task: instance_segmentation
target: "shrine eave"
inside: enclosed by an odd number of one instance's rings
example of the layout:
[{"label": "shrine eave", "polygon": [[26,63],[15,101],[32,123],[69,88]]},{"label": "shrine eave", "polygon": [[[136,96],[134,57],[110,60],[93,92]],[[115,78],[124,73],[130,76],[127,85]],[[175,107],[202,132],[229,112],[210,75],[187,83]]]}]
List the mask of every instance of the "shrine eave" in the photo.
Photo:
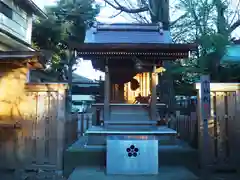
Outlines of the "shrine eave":
[{"label": "shrine eave", "polygon": [[86,43],[84,44],[79,45],[75,48],[78,50],[78,55],[84,57],[95,56],[99,57],[105,56],[103,57],[120,56],[143,56],[171,58],[184,58],[188,57],[190,51],[197,51],[197,47],[199,47],[195,44],[167,44],[151,43],[139,44],[133,43],[129,44],[121,43]]}]

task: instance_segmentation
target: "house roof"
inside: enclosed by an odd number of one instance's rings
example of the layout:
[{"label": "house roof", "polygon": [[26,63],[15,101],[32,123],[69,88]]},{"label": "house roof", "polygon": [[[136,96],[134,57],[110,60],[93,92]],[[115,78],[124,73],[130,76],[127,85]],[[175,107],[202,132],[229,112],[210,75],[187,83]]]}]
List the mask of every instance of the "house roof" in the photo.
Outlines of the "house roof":
[{"label": "house roof", "polygon": [[7,63],[16,61],[24,63],[28,63],[30,65],[34,68],[42,68],[45,66],[46,60],[47,60],[45,56],[42,52],[38,51],[0,51],[0,63]]},{"label": "house roof", "polygon": [[46,13],[42,10],[41,11],[41,7],[40,9],[32,0],[19,0],[19,3],[22,2],[26,4],[32,11],[34,14],[40,17],[47,18],[47,17]]},{"label": "house roof", "polygon": [[79,75],[75,73],[72,74],[73,78],[73,82],[89,83],[94,83],[94,80],[87,78],[83,76]]},{"label": "house roof", "polygon": [[221,60],[221,63],[240,63],[240,44],[233,44],[235,45],[230,45],[226,47],[226,51],[224,55]]},{"label": "house roof", "polygon": [[[52,72],[40,70],[32,70],[31,73],[31,82],[38,82],[40,79],[43,82],[59,82],[59,74]],[[73,86],[79,89],[80,88],[98,87],[99,85],[99,83],[87,78],[82,76],[75,73],[72,74],[73,78],[72,83],[73,81]],[[67,83],[67,81],[63,81],[61,82]]]}]

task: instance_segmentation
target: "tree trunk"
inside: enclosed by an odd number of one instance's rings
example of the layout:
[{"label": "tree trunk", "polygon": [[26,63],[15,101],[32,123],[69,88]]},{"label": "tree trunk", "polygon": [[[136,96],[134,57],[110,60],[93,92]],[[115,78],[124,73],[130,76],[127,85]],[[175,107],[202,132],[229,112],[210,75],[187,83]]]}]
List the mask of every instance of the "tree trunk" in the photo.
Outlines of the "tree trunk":
[{"label": "tree trunk", "polygon": [[171,72],[171,62],[165,61],[163,66],[166,70],[167,71],[162,74],[163,75],[159,75],[158,94],[159,92],[160,97],[160,101],[168,106],[168,112],[174,112],[175,110],[175,96],[174,85],[174,81]]},{"label": "tree trunk", "polygon": [[[167,61],[165,61],[163,66],[167,70],[159,77],[158,92],[159,96],[160,94],[160,100],[164,103],[168,105],[168,112],[174,112],[175,106],[175,96],[173,78],[171,74],[171,62]],[[169,16],[169,1],[167,0],[149,0],[149,2],[151,10],[151,19],[152,23],[156,23],[161,22],[163,23],[163,28],[165,31],[169,31],[170,26],[169,21],[170,21]]]},{"label": "tree trunk", "polygon": [[156,23],[161,22],[163,23],[163,27],[165,30],[169,30],[169,4],[168,0],[149,0],[150,9],[151,21],[152,23]]}]

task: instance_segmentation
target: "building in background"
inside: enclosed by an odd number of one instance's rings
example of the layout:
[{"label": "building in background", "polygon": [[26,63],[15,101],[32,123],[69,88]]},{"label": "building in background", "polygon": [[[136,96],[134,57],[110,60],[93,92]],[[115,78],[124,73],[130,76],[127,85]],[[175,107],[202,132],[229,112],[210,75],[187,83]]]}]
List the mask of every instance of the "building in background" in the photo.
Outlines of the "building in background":
[{"label": "building in background", "polygon": [[95,96],[97,96],[100,92],[100,86],[99,82],[95,81],[79,75],[75,73],[73,73],[73,80],[72,99],[73,104],[72,107],[72,111],[75,112],[86,112],[86,110],[90,107],[93,102],[95,102]]},{"label": "building in background", "polygon": [[31,0],[23,0],[19,1],[9,0],[1,0],[0,3],[0,51],[6,51],[10,50],[21,51],[33,51],[33,48],[31,46],[32,28],[33,16],[34,15],[42,17],[46,17],[45,13]]},{"label": "building in background", "polygon": [[224,55],[221,60],[221,62],[222,64],[227,63],[240,63],[240,38],[236,40],[235,41],[234,39],[232,44],[227,46],[226,49],[226,51]]}]

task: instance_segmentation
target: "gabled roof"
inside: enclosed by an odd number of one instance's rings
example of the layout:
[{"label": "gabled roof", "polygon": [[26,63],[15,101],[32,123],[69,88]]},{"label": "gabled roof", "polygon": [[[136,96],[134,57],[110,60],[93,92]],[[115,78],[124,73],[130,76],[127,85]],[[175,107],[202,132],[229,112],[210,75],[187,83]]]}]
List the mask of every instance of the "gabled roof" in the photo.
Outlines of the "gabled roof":
[{"label": "gabled roof", "polygon": [[34,14],[40,17],[47,18],[47,15],[43,12],[45,11],[40,10],[42,9],[40,8],[31,0],[18,0],[20,4],[21,3],[25,3],[27,6],[27,7],[31,9],[33,13]]},{"label": "gabled roof", "polygon": [[95,26],[97,27],[92,28],[87,31],[86,36],[85,43],[171,43],[172,41],[170,35],[170,31],[164,30],[156,24],[128,24],[124,23],[120,24],[102,24],[100,23]]},{"label": "gabled roof", "polygon": [[[87,59],[91,59],[94,68],[103,71],[105,71],[104,63],[108,60],[108,64],[111,69],[122,68],[121,73],[125,73],[131,71],[135,73],[134,67],[137,61],[141,61],[143,66],[147,68],[151,68],[152,64],[156,64],[161,65],[163,60],[175,60],[181,58],[189,58],[189,51],[197,51],[197,44],[173,44],[172,41],[169,30],[164,30],[161,24],[128,24],[98,24],[93,28],[87,31],[86,36],[85,43],[82,44],[72,43],[73,47],[78,50],[78,56]],[[116,72],[116,78],[120,74]],[[112,78],[115,72],[116,71],[112,72]]]}]

